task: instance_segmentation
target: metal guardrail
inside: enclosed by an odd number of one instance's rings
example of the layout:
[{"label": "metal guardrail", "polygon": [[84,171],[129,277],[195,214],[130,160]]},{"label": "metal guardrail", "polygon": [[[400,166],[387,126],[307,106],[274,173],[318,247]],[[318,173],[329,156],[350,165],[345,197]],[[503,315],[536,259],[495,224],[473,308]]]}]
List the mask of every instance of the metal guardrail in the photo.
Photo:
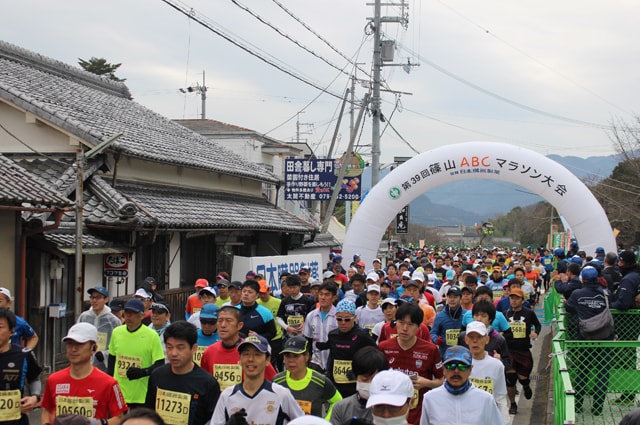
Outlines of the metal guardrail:
[{"label": "metal guardrail", "polygon": [[[554,302],[552,308],[554,318],[555,334],[552,341],[552,356],[554,383],[554,421],[555,425],[574,424],[617,424],[625,414],[637,407],[640,390],[640,310],[620,311],[612,310],[616,328],[617,339],[613,341],[585,341],[577,338],[577,319],[572,315],[566,314],[560,297],[552,291],[548,295]],[[549,311],[549,306],[544,310]]]}]

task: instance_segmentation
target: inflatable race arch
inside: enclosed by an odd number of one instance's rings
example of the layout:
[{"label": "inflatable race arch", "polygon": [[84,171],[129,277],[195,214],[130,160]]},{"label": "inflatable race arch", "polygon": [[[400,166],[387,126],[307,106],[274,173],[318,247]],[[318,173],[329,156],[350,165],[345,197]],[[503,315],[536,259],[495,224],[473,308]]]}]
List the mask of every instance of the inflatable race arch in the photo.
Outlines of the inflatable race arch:
[{"label": "inflatable race arch", "polygon": [[579,179],[560,164],[534,151],[507,144],[491,142],[469,142],[444,146],[422,153],[396,168],[372,188],[359,207],[348,228],[343,245],[343,255],[350,259],[354,253],[359,253],[367,264],[377,257],[378,248],[385,230],[401,209],[422,194],[436,187],[453,182],[471,179],[489,179],[505,181],[518,185],[540,196],[553,205],[569,224],[582,250],[589,254],[594,252],[596,247],[601,246],[607,251],[616,251],[616,242],[608,219],[602,207],[589,190]]}]

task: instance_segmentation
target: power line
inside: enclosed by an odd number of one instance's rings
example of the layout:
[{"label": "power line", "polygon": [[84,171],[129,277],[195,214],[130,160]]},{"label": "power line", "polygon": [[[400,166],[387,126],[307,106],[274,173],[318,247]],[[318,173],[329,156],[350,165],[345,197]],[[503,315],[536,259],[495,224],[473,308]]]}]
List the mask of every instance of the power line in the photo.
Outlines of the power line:
[{"label": "power line", "polygon": [[0,128],[6,132],[10,136],[15,140],[33,152],[49,160],[62,165],[68,167],[72,164],[62,161],[58,160],[43,153],[30,146],[30,145],[23,141],[17,136],[3,125],[0,122]]},{"label": "power line", "polygon": [[354,67],[362,72],[370,78],[372,78],[372,76],[350,59],[346,55],[340,51],[328,41],[324,38],[301,19],[294,14],[277,0],[271,0],[286,13],[319,39],[335,52],[346,60],[350,62]]},{"label": "power line", "polygon": [[440,0],[437,0],[440,4],[479,29],[484,33],[492,37],[506,45],[539,65],[552,72],[592,95],[611,106],[630,115],[630,112],[611,102],[602,96],[590,89],[580,84],[571,78],[563,74],[514,45],[494,33],[487,28],[475,22],[449,5]]},{"label": "power line", "polygon": [[[299,110],[289,118],[264,134],[264,136],[276,130],[289,122],[294,118],[301,112],[305,110],[315,102],[323,93],[321,92],[308,103],[301,109]],[[357,55],[366,41],[366,37],[363,37],[362,43],[358,48],[354,54],[354,56]],[[340,76],[340,74],[337,74],[332,81],[328,84],[327,88],[333,84]],[[340,97],[341,102],[343,97]]]},{"label": "power line", "polygon": [[420,152],[413,147],[406,139],[405,140],[388,120],[387,123],[387,124],[402,141],[412,150],[417,154],[418,154],[422,153]]},{"label": "power line", "polygon": [[252,16],[260,22],[272,29],[280,35],[312,55],[317,58],[321,60],[330,66],[346,75],[350,75],[348,73],[322,56],[321,56],[312,50],[282,31],[274,25],[264,19],[255,13],[247,7],[241,4],[236,0],[231,0],[232,3]]},{"label": "power line", "polygon": [[406,52],[413,55],[423,62],[440,72],[461,83],[494,98],[522,109],[541,115],[559,120],[568,122],[584,126],[599,128],[605,130],[612,130],[611,126],[594,123],[567,117],[535,108],[513,100],[493,92],[467,80],[449,71],[408,48],[402,45],[398,45]]},{"label": "power line", "polygon": [[196,12],[193,8],[189,8],[189,11],[186,10],[186,6],[182,6],[175,4],[170,0],[160,0],[201,25],[222,38],[269,65],[290,76],[322,92],[330,95],[339,99],[341,99],[341,95],[330,91],[326,88],[323,88],[318,84],[309,80],[278,64],[272,59],[267,58],[251,49],[247,46],[235,39],[218,28],[214,27],[213,23],[205,22],[206,17],[203,15]]}]

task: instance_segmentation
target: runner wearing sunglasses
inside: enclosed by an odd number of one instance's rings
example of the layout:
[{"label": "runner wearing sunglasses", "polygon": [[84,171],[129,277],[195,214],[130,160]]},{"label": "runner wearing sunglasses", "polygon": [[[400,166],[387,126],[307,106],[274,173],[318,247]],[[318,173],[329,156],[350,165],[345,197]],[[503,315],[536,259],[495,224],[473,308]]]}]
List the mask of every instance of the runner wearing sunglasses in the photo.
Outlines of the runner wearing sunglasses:
[{"label": "runner wearing sunglasses", "polygon": [[472,368],[472,354],[467,348],[460,346],[449,347],[445,354],[443,370],[445,380],[445,384],[428,392],[424,395],[420,425],[437,424],[441,423],[454,424],[501,425],[505,423],[504,422],[492,395],[487,392],[476,387],[469,380]]},{"label": "runner wearing sunglasses", "polygon": [[343,398],[352,395],[356,392],[356,378],[352,370],[351,362],[356,351],[365,346],[376,346],[376,343],[367,331],[356,326],[355,321],[355,313],[356,307],[354,302],[348,299],[344,299],[336,305],[336,320],[338,328],[329,332],[327,342],[317,342],[316,346],[318,350],[322,350],[329,349],[329,358],[327,368],[327,373],[329,377],[335,384]]}]

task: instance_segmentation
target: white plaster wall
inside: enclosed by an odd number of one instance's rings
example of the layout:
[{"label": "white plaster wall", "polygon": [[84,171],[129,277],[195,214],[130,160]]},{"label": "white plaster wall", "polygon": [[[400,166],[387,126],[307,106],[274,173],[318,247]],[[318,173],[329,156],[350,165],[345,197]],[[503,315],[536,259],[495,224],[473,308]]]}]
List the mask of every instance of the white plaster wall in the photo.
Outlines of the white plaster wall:
[{"label": "white plaster wall", "polygon": [[123,157],[117,165],[117,178],[121,179],[162,184],[177,185],[187,188],[210,190],[225,192],[246,194],[252,196],[259,196],[261,192],[261,183],[257,181],[233,176],[215,173],[208,171],[151,162],[141,160],[129,157]]},{"label": "white plaster wall", "polygon": [[[4,126],[21,140],[28,141],[30,146],[37,151],[50,152],[75,152],[77,140],[71,141],[70,137],[64,133],[40,121],[36,120],[32,114],[28,114],[5,103],[0,100],[0,121]],[[27,152],[32,153],[32,151],[17,141],[4,131],[0,133],[0,145],[2,152],[8,153],[21,152]]]},{"label": "white plaster wall", "polygon": [[[88,289],[98,286],[102,286],[103,280],[103,256],[101,255],[84,255],[84,280],[83,278],[84,287],[82,296],[84,301],[89,299]],[[111,288],[107,286],[107,289],[111,292]]]}]

